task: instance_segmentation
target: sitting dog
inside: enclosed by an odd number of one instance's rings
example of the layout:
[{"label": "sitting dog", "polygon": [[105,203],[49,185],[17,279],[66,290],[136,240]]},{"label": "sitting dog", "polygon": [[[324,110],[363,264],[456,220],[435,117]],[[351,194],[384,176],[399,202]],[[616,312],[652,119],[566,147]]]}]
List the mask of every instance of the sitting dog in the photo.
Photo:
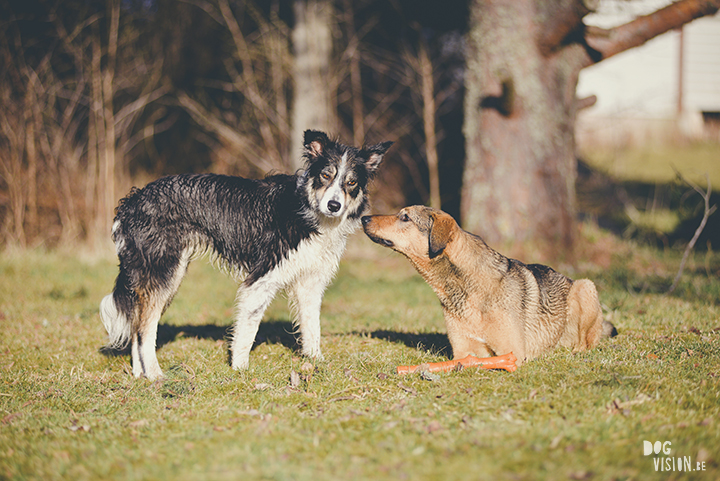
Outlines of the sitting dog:
[{"label": "sitting dog", "polygon": [[546,266],[535,264],[527,265],[504,256],[491,248],[479,237],[461,229],[452,217],[445,212],[421,206],[403,208],[397,215],[362,217],[364,231],[370,239],[405,255],[438,295],[443,308],[447,331],[455,359],[461,359],[469,355],[480,357],[498,356],[512,352],[517,358],[517,366],[558,346],[580,351],[594,348],[603,336],[609,337],[616,334],[613,324],[602,320],[598,297],[594,283],[587,279],[573,280]]}]

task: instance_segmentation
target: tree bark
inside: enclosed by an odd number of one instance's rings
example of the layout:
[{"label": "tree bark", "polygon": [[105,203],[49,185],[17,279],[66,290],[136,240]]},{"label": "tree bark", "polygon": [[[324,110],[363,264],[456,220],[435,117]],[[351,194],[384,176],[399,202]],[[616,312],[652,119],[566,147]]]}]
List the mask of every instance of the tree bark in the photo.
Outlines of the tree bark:
[{"label": "tree bark", "polygon": [[103,125],[104,147],[102,169],[102,187],[104,194],[104,203],[101,215],[101,225],[108,229],[113,224],[114,210],[117,201],[116,194],[116,167],[117,163],[116,154],[115,110],[113,106],[115,81],[115,69],[118,45],[120,6],[119,0],[108,0],[107,9],[109,16],[109,27],[107,54],[107,64],[102,73],[102,81],[101,88],[103,104]]},{"label": "tree bark", "polygon": [[433,67],[425,42],[420,40],[418,58],[423,108],[423,122],[425,138],[425,150],[428,167],[430,202],[430,206],[437,209],[441,209],[441,202],[439,172],[439,163],[437,145],[436,113],[437,109],[435,94],[435,87]]},{"label": "tree bark", "polygon": [[365,118],[363,100],[363,90],[360,59],[361,59],[360,44],[360,38],[355,27],[354,14],[355,14],[351,0],[343,0],[344,19],[347,30],[348,39],[347,54],[349,64],[351,93],[352,95],[352,125],[354,145],[362,145],[365,140]]},{"label": "tree bark", "polygon": [[535,21],[537,6],[535,1],[475,0],[471,9],[471,27],[468,44],[464,132],[466,139],[466,158],[461,209],[462,221],[466,229],[481,235],[492,244],[522,243],[531,240],[546,244],[539,246],[558,252],[572,247],[575,236],[575,169],[573,130],[575,115],[574,93],[579,70],[572,63],[572,57],[536,42],[540,27]]},{"label": "tree bark", "polygon": [[337,129],[333,106],[330,77],[330,70],[332,50],[332,36],[331,32],[332,4],[329,0],[296,0],[294,4],[295,26],[292,35],[294,51],[294,74],[295,86],[293,99],[292,130],[290,160],[296,169],[301,166],[303,132],[308,129],[322,130],[331,133]]}]

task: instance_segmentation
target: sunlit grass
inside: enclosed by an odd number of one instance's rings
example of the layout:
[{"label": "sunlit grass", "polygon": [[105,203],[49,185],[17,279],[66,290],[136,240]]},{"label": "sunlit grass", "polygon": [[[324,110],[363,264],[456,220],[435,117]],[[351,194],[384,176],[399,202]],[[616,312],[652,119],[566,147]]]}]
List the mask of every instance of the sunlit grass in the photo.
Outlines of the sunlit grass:
[{"label": "sunlit grass", "polygon": [[716,142],[697,142],[687,145],[673,144],[673,143],[632,146],[622,148],[614,147],[603,148],[596,146],[585,149],[581,152],[582,158],[595,168],[609,174],[617,180],[646,182],[652,184],[659,184],[672,182],[677,177],[675,169],[686,178],[705,188],[707,174],[716,190],[720,190],[720,145]]},{"label": "sunlit grass", "polygon": [[[323,362],[309,363],[298,355],[286,301],[278,298],[265,317],[248,372],[234,373],[227,364],[226,330],[233,314],[235,284],[202,260],[194,263],[181,290],[163,319],[164,342],[157,355],[168,378],[155,383],[131,378],[129,356],[106,357],[98,351],[106,338],[96,310],[100,299],[110,291],[116,270],[114,258],[90,263],[68,255],[33,253],[0,256],[0,479],[185,479],[189,480],[282,479],[316,480],[355,479],[668,479],[653,469],[653,456],[643,457],[642,440],[672,441],[672,456],[691,456],[693,463],[705,460],[706,472],[672,473],[673,479],[716,479],[720,460],[720,330],[720,259],[714,254],[692,258],[676,296],[662,295],[678,264],[679,254],[624,244],[608,254],[612,260],[606,268],[588,264],[578,274],[596,279],[606,316],[619,328],[620,335],[591,352],[576,354],[560,350],[528,364],[515,373],[468,370],[441,375],[437,382],[394,374],[395,366],[444,359],[449,350],[440,307],[434,294],[403,258],[379,247],[361,258],[351,249],[325,299],[323,311]],[[606,236],[592,231],[600,243]]]}]

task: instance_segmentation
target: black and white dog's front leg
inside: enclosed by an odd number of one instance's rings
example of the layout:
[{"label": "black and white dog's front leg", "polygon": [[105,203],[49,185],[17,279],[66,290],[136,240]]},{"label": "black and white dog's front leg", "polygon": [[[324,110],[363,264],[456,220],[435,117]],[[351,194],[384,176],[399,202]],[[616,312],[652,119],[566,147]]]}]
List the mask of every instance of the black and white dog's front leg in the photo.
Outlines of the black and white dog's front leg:
[{"label": "black and white dog's front leg", "polygon": [[266,275],[250,285],[241,284],[237,294],[236,303],[236,318],[233,328],[233,335],[231,343],[231,367],[236,370],[248,369],[249,364],[249,355],[255,340],[260,323],[266,310],[279,290],[281,285],[277,280],[273,279],[274,275]]},{"label": "black and white dog's front leg", "polygon": [[288,295],[295,314],[295,322],[301,334],[302,354],[319,360],[323,359],[320,342],[321,336],[320,313],[324,292],[332,277],[331,273],[314,273],[305,275],[297,279],[293,285],[288,288]]}]

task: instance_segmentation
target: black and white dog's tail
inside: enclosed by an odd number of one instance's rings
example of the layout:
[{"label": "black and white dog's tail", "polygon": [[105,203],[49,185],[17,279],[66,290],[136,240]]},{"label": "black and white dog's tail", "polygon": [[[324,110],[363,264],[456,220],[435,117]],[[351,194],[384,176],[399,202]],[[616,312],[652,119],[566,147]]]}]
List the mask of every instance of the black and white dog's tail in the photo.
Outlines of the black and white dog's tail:
[{"label": "black and white dog's tail", "polygon": [[[131,289],[128,277],[121,266],[120,272],[117,278],[113,293],[109,294],[103,298],[100,304],[100,313],[103,324],[110,338],[107,347],[113,349],[123,349],[127,347],[131,339],[132,329],[132,318],[136,303],[134,291]],[[125,243],[125,237],[118,221],[113,227],[112,236],[119,250]]]}]

